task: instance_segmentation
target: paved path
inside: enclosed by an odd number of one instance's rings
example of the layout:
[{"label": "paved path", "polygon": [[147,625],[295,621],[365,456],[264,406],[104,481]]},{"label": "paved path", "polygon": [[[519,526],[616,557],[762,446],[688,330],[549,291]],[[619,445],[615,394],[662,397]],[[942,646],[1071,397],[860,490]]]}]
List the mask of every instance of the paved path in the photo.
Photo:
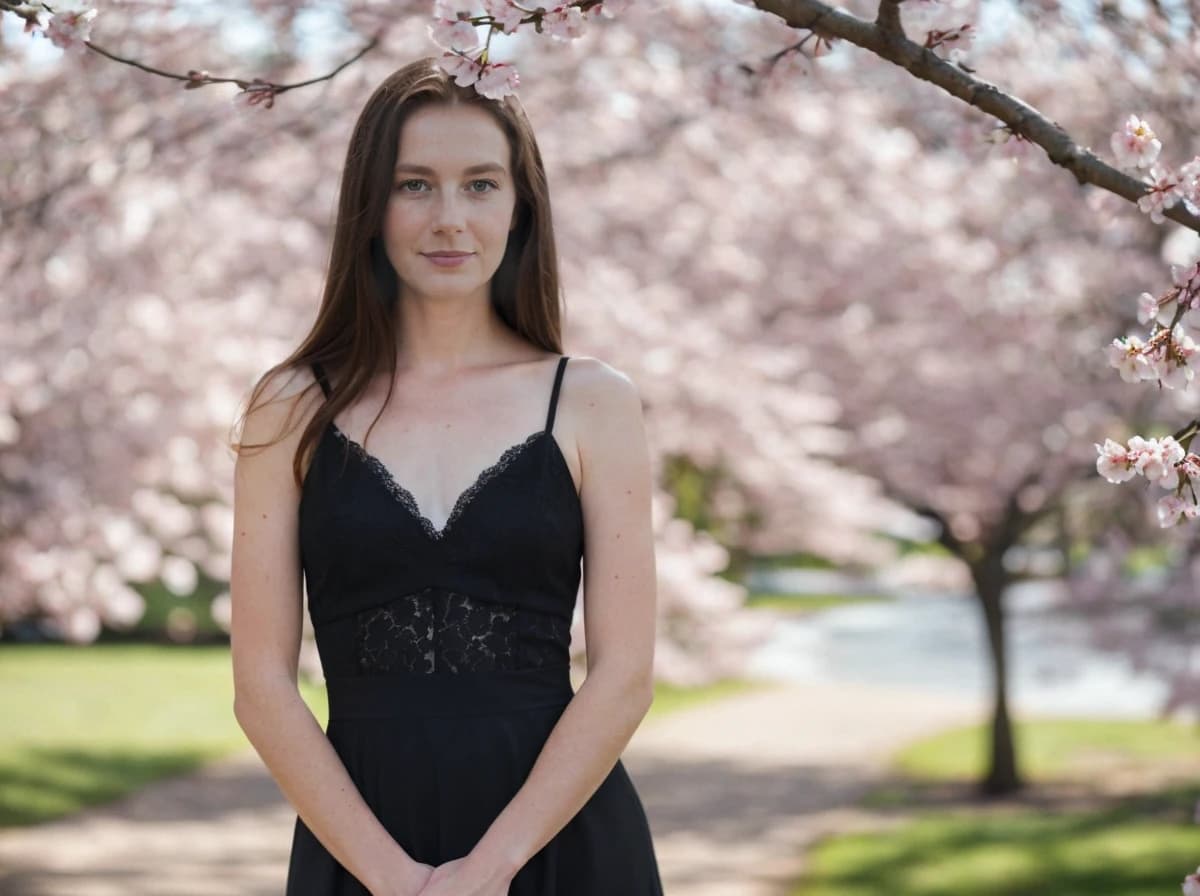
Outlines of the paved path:
[{"label": "paved path", "polygon": [[[881,760],[905,742],[948,725],[983,720],[986,708],[965,699],[919,691],[852,684],[788,684],[724,699],[644,723],[622,756],[650,815],[667,896],[782,896],[785,882],[803,869],[803,847],[828,830],[848,828],[858,818],[852,806],[881,774]],[[115,804],[28,829],[0,832],[0,892],[6,896],[280,896],[295,815],[254,752],[249,750],[188,776],[161,782]]]}]

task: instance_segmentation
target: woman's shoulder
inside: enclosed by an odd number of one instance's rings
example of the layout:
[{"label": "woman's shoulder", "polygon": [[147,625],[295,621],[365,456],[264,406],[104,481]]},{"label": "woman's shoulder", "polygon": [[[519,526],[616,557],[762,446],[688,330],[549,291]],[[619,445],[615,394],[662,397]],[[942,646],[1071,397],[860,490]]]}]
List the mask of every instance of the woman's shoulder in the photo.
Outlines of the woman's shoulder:
[{"label": "woman's shoulder", "polygon": [[253,386],[244,416],[241,441],[248,443],[279,439],[284,431],[296,432],[295,423],[307,424],[307,418],[316,411],[322,396],[313,369],[307,364],[292,363],[273,367],[261,374]]},{"label": "woman's shoulder", "polygon": [[632,376],[604,360],[594,356],[567,354],[568,360],[566,366],[566,373],[571,376],[576,388],[598,391],[602,395],[618,396],[638,391]]},{"label": "woman's shoulder", "polygon": [[632,377],[623,370],[599,358],[592,356],[570,355],[564,373],[562,401],[567,404],[578,427],[584,431],[623,428],[641,416],[642,405],[640,391]]}]

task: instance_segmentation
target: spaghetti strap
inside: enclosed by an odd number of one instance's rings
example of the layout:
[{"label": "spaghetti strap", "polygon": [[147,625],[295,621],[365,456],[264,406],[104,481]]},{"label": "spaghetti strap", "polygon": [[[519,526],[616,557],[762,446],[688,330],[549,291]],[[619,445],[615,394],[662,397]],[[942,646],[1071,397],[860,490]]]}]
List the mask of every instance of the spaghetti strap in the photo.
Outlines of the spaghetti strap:
[{"label": "spaghetti strap", "polygon": [[564,355],[559,361],[553,386],[545,429],[546,433],[552,433],[556,410],[557,401],[565,366],[569,356]]},{"label": "spaghetti strap", "polygon": [[323,367],[320,362],[314,361],[310,364],[314,374],[321,387],[324,394],[327,399],[331,394],[331,389]]}]

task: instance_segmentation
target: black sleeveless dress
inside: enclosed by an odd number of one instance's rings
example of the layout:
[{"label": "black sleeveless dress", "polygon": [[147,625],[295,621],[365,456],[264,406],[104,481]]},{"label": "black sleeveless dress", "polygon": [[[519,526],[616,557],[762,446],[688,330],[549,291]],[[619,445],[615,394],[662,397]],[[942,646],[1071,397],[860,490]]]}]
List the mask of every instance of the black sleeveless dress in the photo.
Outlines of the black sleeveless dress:
[{"label": "black sleeveless dress", "polygon": [[[581,577],[583,530],[581,506],[569,468],[551,432],[566,360],[563,355],[557,366],[545,427],[509,448],[458,498],[442,530],[422,515],[411,493],[374,457],[331,423],[321,436],[304,482],[299,507],[299,538],[311,620],[326,682],[330,716],[325,732],[366,802],[396,841],[415,860],[435,866],[467,855],[522,785],[573,692],[569,675],[569,632]],[[661,896],[662,888],[648,822],[632,781],[620,760],[582,809],[514,876],[509,896]],[[339,863],[297,815],[291,848],[285,896],[364,896],[370,892]],[[319,364],[313,370],[327,397],[330,386]]]}]

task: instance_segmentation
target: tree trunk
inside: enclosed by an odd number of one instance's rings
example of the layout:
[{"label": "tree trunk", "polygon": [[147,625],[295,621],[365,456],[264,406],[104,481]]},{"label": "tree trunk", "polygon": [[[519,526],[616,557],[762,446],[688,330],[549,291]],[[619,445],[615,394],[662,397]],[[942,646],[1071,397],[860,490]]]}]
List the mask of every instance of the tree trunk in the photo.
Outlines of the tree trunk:
[{"label": "tree trunk", "polygon": [[1007,665],[1003,595],[1010,578],[1002,566],[1003,549],[990,547],[978,563],[971,564],[972,576],[985,619],[994,686],[993,716],[990,737],[990,754],[987,774],[979,783],[979,791],[988,796],[1006,795],[1020,790],[1024,785],[1017,768],[1013,731],[1008,708]]}]

